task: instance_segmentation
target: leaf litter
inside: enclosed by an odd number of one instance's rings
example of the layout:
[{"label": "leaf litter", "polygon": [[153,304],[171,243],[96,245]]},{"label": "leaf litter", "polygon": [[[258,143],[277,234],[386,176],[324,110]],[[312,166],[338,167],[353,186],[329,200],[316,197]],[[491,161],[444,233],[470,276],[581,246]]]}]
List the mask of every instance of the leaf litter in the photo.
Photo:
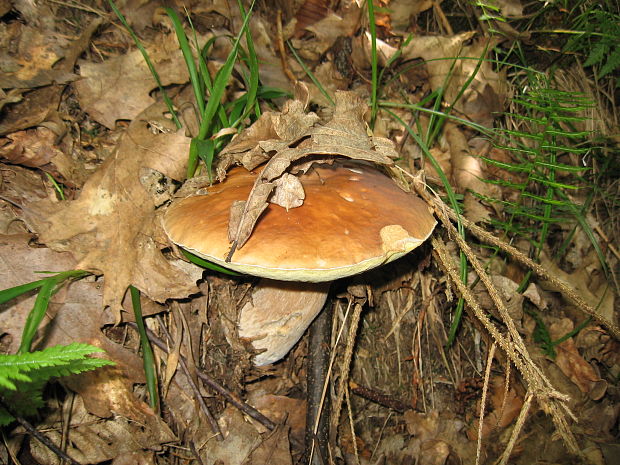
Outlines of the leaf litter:
[{"label": "leaf litter", "polygon": [[105,275],[102,304],[111,308],[115,315],[117,323],[121,321],[121,303],[129,285],[134,285],[155,301],[162,302],[169,298],[180,298],[196,291],[195,282],[200,276],[199,270],[183,262],[166,260],[163,256],[157,234],[157,218],[154,201],[139,181],[140,170],[144,167],[155,169],[175,179],[182,179],[187,160],[185,155],[189,148],[189,139],[181,132],[173,132],[153,134],[150,128],[157,120],[162,127],[170,126],[171,122],[164,117],[165,107],[160,103],[146,109],[128,128],[115,150],[85,184],[78,199],[67,202],[57,202],[46,199],[30,204],[25,214],[26,221],[39,233],[39,240],[55,251],[69,251],[77,260],[77,268]]},{"label": "leaf litter", "polygon": [[[20,2],[24,23],[14,22],[4,31],[20,44],[19,53],[3,52],[3,61],[14,68],[0,75],[2,158],[20,166],[2,165],[2,242],[0,246],[3,288],[36,279],[35,270],[84,268],[100,276],[69,285],[56,295],[40,337],[43,344],[86,341],[104,348],[118,367],[64,381],[77,396],[73,404],[69,453],[84,462],[168,463],[152,453],[188,433],[204,463],[290,463],[305,428],[299,414],[307,405],[302,395],[306,344],[304,339],[283,364],[257,371],[249,366],[247,348],[236,336],[236,317],[248,297],[248,285],[203,273],[166,252],[169,245],[160,228],[158,211],[184,176],[189,137],[170,123],[136,50],[121,55],[97,39],[100,32],[115,41],[115,33],[95,22],[71,35],[57,35],[56,7],[42,7],[38,16]],[[468,324],[462,347],[445,351],[445,306],[452,296],[442,277],[427,271],[428,257],[409,258],[368,278],[376,285],[373,305],[364,317],[350,378],[364,385],[367,399],[352,394],[338,432],[337,459],[350,463],[402,462],[433,463],[474,462],[480,403],[453,396],[457,386],[471,374],[473,400],[480,400],[484,351],[491,345],[485,333]],[[336,99],[335,110],[319,110],[315,104],[327,102],[312,82],[306,92],[283,71],[272,34],[273,20],[263,11],[251,21],[263,82],[294,90],[296,97],[277,111],[268,108],[251,127],[237,135],[219,156],[216,175],[223,180],[229,167],[237,163],[250,170],[267,163],[249,198],[231,213],[231,239],[241,248],[268,201],[295,209],[305,199],[295,175],[335,156],[362,159],[388,167],[414,169],[422,165],[421,153],[401,129],[380,117],[371,136],[365,119],[370,57],[369,36],[359,27],[364,11],[355,3],[308,18],[303,13],[308,3],[297,11],[284,12],[283,32]],[[489,258],[492,279],[535,360],[560,392],[571,394],[573,409],[591,432],[582,436],[584,450],[602,451],[589,437],[611,438],[619,412],[601,370],[618,371],[617,343],[601,326],[592,325],[558,345],[556,360],[543,356],[533,338],[534,322],[524,308],[536,306],[552,340],[558,340],[579,323],[582,315],[559,299],[553,287],[533,282],[523,296],[514,292],[524,272]],[[425,94],[441,89],[458,114],[490,128],[508,100],[505,77],[484,60],[462,98],[455,98],[479,62],[455,57],[488,57],[489,50],[498,45],[464,31],[453,34],[417,34],[402,52],[404,59],[422,63],[383,88],[383,99],[420,101]],[[146,406],[138,384],[144,383],[135,339],[109,324],[130,320],[125,292],[130,283],[141,289],[147,314],[166,313],[165,301],[179,303],[185,323],[167,316],[165,322],[177,339],[173,355],[158,354],[159,371],[167,375],[166,422]],[[430,148],[450,175],[454,188],[465,195],[465,215],[480,223],[502,212],[470,196],[471,189],[488,196],[498,193],[480,181],[492,170],[476,157],[480,147],[466,128],[451,123],[442,130],[439,143]],[[205,368],[237,395],[245,395],[279,424],[271,433],[201,387],[227,439],[218,443],[193,407],[189,384],[176,370],[181,356],[191,360],[191,373]],[[113,151],[92,175],[56,137],[74,137],[68,118],[57,109],[65,88],[73,89],[81,110],[110,130],[124,133]],[[483,430],[483,457],[499,455],[525,399],[518,380],[491,377]],[[151,2],[140,3],[153,21],[127,10],[128,18],[147,37],[166,84],[183,84],[186,79],[169,27]],[[380,61],[393,57],[395,30],[406,30],[422,15],[434,14],[443,30],[449,25],[440,2],[422,2],[410,11],[394,0],[378,16]],[[606,289],[595,260],[587,258],[568,273],[544,256],[543,265],[578,289],[581,295],[613,321],[617,299]],[[34,296],[0,307],[0,348],[13,353]],[[530,413],[529,428],[542,434],[522,435],[513,456],[532,463],[545,448],[552,431]],[[209,22],[235,30],[243,18],[222,1],[198,8],[197,26]],[[50,181],[36,175],[40,169],[80,190],[75,198],[59,202]],[[51,415],[39,424],[60,444],[59,417]],[[520,16],[524,9],[518,0],[498,2],[506,17]],[[42,463],[58,463],[46,449],[31,444],[32,454]],[[284,60],[296,79],[306,78],[299,64],[289,55]],[[386,397],[389,405],[415,405],[402,416],[381,406]],[[558,441],[544,458],[565,464]],[[345,310],[335,303],[334,319],[346,327]],[[477,293],[486,311],[493,312],[488,292]],[[103,61],[89,51],[73,70],[78,56],[91,43]],[[582,237],[578,252],[585,256],[590,248]],[[494,366],[504,372],[505,361],[498,356]],[[487,148],[485,152],[505,158],[499,149]],[[347,42],[356,44],[347,58]],[[497,169],[493,175],[515,176]],[[100,437],[111,438],[112,445],[102,443]],[[420,113],[422,125],[430,120]]]}]

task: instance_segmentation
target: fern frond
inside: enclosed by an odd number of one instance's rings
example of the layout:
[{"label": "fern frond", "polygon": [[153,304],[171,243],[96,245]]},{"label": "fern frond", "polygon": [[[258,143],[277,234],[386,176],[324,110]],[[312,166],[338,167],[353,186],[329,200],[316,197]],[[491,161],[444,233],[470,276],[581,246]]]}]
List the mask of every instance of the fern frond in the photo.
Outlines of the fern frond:
[{"label": "fern frond", "polygon": [[[594,149],[590,132],[579,129],[578,125],[585,121],[584,111],[590,109],[594,103],[583,93],[565,91],[553,88],[550,79],[533,74],[528,76],[527,91],[513,98],[513,111],[505,115],[513,127],[495,130],[494,146],[510,154],[510,160],[495,160],[487,156],[480,156],[486,164],[512,174],[511,179],[497,178],[484,181],[501,187],[507,197],[499,199],[476,195],[485,202],[501,206],[504,218],[491,219],[493,225],[503,230],[504,234],[520,236],[531,244],[533,257],[538,257],[546,244],[555,224],[577,224],[583,228],[588,228],[581,206],[574,203],[567,193],[577,191],[587,185],[583,176],[590,168],[565,162],[567,156],[582,158]],[[595,240],[594,235],[587,235]]]},{"label": "fern frond", "polygon": [[[33,380],[30,375],[36,378],[43,372],[48,378],[64,376],[105,365],[111,363],[101,359],[90,359],[84,360],[86,356],[102,350],[87,344],[73,343],[66,346],[59,345],[47,348],[41,351],[32,352],[19,355],[0,355],[0,387],[15,390],[16,388],[11,380],[28,382]],[[89,361],[84,365],[79,362]],[[93,368],[86,368],[89,364]],[[71,371],[74,367],[78,371]]]},{"label": "fern frond", "polygon": [[[65,346],[60,345],[46,348],[44,350],[13,355],[0,355],[0,397],[16,411],[21,415],[32,415],[42,404],[41,392],[45,383],[51,379],[80,373],[113,364],[111,361],[99,358],[92,358],[87,355],[102,351],[97,347],[81,343],[73,343]],[[0,426],[9,423],[13,418],[9,413],[0,408]]]}]

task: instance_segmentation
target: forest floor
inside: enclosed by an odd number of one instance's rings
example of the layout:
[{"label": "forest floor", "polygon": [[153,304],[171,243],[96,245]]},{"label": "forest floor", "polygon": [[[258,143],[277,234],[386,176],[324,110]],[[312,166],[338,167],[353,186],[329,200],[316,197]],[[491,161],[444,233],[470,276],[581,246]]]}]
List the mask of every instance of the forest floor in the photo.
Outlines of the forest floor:
[{"label": "forest floor", "polygon": [[[0,0],[0,290],[46,278],[40,272],[88,271],[51,286],[32,350],[79,342],[97,346],[114,365],[64,377],[46,385],[38,413],[22,409],[30,391],[16,394],[3,380],[11,377],[0,358],[0,419],[10,411],[53,442],[77,463],[150,464],[308,464],[306,410],[318,406],[308,397],[308,360],[326,351],[330,363],[322,407],[329,422],[327,446],[313,451],[313,463],[356,464],[567,463],[620,464],[618,291],[620,211],[618,95],[619,12],[583,0],[568,10],[562,2],[503,0],[484,2],[377,0],[369,14],[367,1],[241,1],[250,14],[245,35],[244,14],[234,0],[192,1],[120,0],[115,4],[146,51],[162,85],[158,86],[133,38],[106,0]],[[335,128],[343,134],[330,156],[341,155],[358,139],[402,188],[422,195],[438,221],[432,238],[401,259],[365,273],[333,282],[323,310],[333,322],[328,347],[310,345],[307,333],[278,363],[257,367],[253,362],[257,346],[237,333],[240,313],[259,285],[258,279],[221,273],[192,264],[166,234],[161,222],[190,171],[205,175],[211,162],[221,180],[230,164],[255,165],[256,147],[281,144],[296,150],[316,128]],[[215,130],[198,142],[204,103],[198,103],[174,25],[164,6],[176,11],[193,49],[202,48],[204,69],[215,83],[237,53],[213,114]],[[0,464],[59,464],[62,459],[17,421],[1,427]],[[0,303],[0,354],[19,354],[29,317],[46,287]],[[155,356],[147,374],[136,324],[135,299],[138,295]],[[183,127],[178,130],[162,98],[165,89]],[[457,204],[467,223],[462,231],[448,214]],[[201,152],[194,162],[188,155],[197,146]]]}]

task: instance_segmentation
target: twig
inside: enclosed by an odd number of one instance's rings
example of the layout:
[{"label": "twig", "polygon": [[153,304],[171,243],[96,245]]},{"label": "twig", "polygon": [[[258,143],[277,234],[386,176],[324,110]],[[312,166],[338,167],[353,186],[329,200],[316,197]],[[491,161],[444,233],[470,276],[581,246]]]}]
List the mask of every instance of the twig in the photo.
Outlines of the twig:
[{"label": "twig", "polygon": [[482,442],[484,419],[485,409],[490,381],[490,375],[496,348],[496,344],[492,342],[487,358],[487,362],[485,372],[483,388],[480,405],[480,411],[478,423],[478,429],[477,433],[478,435],[476,449],[476,465],[480,465],[480,461],[482,446]]},{"label": "twig", "polygon": [[282,10],[278,8],[277,13],[277,36],[276,41],[281,62],[282,69],[287,78],[294,84],[298,82],[298,80],[291,71],[288,65],[286,57],[287,57],[284,45],[282,25]]},{"label": "twig", "polygon": [[189,443],[190,449],[195,459],[198,463],[198,465],[205,465],[197,450],[193,441],[190,441]]},{"label": "twig", "polygon": [[[209,387],[217,392],[237,408],[260,423],[269,430],[275,429],[277,425],[275,423],[253,407],[246,403],[233,393],[229,391],[215,381],[203,372],[197,369],[196,372],[197,376]],[[147,328],[147,335],[153,344],[154,344],[166,353],[168,353],[168,349],[165,343],[157,336],[153,332]],[[179,360],[185,361],[183,356],[180,356]],[[128,324],[133,325],[133,323]]]},{"label": "twig", "polygon": [[[327,377],[330,355],[329,347],[331,339],[332,327],[332,313],[324,309],[312,323],[310,327],[308,356],[307,361],[307,400],[306,425],[313,425],[317,422],[319,426],[315,433],[312,428],[307,427],[305,437],[305,452],[307,457],[312,457],[309,461],[309,465],[320,465],[324,462],[322,458],[328,456],[329,428],[329,402],[323,402],[323,387],[327,381]],[[313,447],[318,450],[320,454],[312,454]]]},{"label": "twig", "polygon": [[439,18],[441,23],[444,27],[447,35],[450,36],[454,35],[453,29],[441,7],[440,2],[436,0],[432,2],[434,12],[436,13]]},{"label": "twig", "polygon": [[398,399],[384,393],[365,386],[360,385],[353,381],[349,381],[349,386],[352,393],[363,398],[382,406],[396,411],[399,413],[403,413],[407,410],[413,409],[413,407]]},{"label": "twig", "polygon": [[518,434],[521,430],[527,418],[527,415],[531,406],[534,395],[529,391],[528,391],[525,398],[524,403],[521,409],[519,416],[516,421],[510,438],[499,463],[499,465],[506,465],[518,438]]},{"label": "twig", "polygon": [[[207,418],[213,433],[215,434],[218,441],[222,441],[224,438],[222,433],[216,420],[206,404],[192,376],[191,376],[185,359],[179,356],[179,363],[188,381],[201,409]],[[170,344],[174,344],[173,338],[161,320],[159,319],[161,328]]]},{"label": "twig", "polygon": [[362,305],[356,302],[354,305],[354,311],[350,323],[350,327],[346,346],[344,356],[341,367],[340,379],[341,379],[336,397],[331,414],[330,425],[330,429],[336,431],[338,422],[340,415],[340,411],[344,396],[344,392],[347,387],[353,350],[355,343],[357,331],[362,309]]},{"label": "twig", "polygon": [[606,242],[609,249],[616,257],[616,258],[620,259],[620,254],[619,252],[614,245],[609,239],[605,233],[602,229],[597,223],[594,227],[596,231],[603,239]]},{"label": "twig", "polygon": [[0,396],[0,407],[4,408],[26,431],[54,453],[61,459],[72,465],[82,465],[72,458],[52,442],[48,437],[41,433],[30,423],[22,417],[17,414],[5,403],[3,398]]}]

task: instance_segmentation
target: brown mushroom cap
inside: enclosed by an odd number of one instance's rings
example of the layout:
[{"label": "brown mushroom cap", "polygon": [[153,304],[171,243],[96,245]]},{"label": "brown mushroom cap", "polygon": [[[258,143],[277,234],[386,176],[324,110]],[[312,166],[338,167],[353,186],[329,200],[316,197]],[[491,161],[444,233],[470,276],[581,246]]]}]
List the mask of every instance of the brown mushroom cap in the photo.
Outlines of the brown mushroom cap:
[{"label": "brown mushroom cap", "polygon": [[224,262],[231,245],[228,240],[229,209],[234,201],[246,199],[254,183],[256,174],[241,168],[232,169],[225,181],[210,188],[208,194],[188,197],[171,206],[164,217],[164,228],[171,240],[180,246],[205,259],[235,271],[276,280],[317,282],[328,281],[360,273],[396,259],[413,250],[428,238],[436,223],[426,204],[416,196],[400,189],[391,178],[366,164],[336,163],[332,165],[316,165],[307,173],[300,176],[306,196],[302,206],[288,210],[278,205],[270,204],[260,217],[250,238],[245,245],[234,253],[231,262]]}]

